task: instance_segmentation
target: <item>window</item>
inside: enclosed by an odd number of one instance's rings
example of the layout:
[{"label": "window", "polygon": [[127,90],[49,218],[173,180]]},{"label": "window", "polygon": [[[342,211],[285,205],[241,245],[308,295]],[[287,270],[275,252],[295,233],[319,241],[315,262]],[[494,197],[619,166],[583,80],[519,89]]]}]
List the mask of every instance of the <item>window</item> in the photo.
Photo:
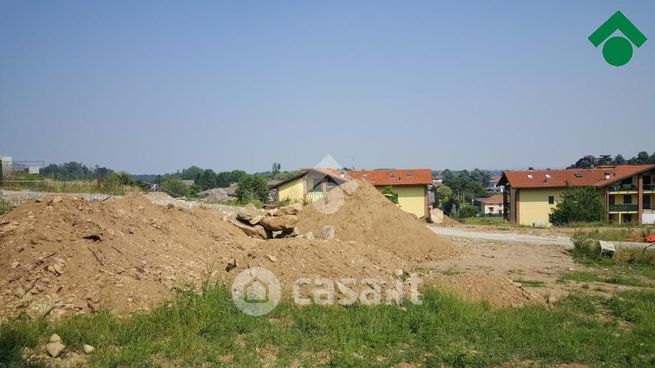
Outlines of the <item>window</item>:
[{"label": "window", "polygon": [[548,196],[548,204],[552,204],[550,205],[554,204],[555,201],[554,196]]},{"label": "window", "polygon": [[610,195],[609,198],[609,205],[615,205],[615,198],[617,198],[613,195]]},{"label": "window", "polygon": [[494,212],[494,208],[493,206],[489,206],[488,208],[488,212],[492,213]]},{"label": "window", "polygon": [[644,176],[643,179],[643,184],[647,185],[651,184],[652,180],[652,177],[650,176]]},{"label": "window", "polygon": [[651,195],[649,194],[645,194],[642,199],[643,207],[643,209],[651,209]]},{"label": "window", "polygon": [[322,184],[322,178],[318,177],[314,177],[316,178],[311,178],[312,188],[311,187],[311,192],[321,192],[323,191]]},{"label": "window", "polygon": [[630,194],[626,195],[623,195],[623,203],[626,204],[632,204],[632,195],[628,195]]}]

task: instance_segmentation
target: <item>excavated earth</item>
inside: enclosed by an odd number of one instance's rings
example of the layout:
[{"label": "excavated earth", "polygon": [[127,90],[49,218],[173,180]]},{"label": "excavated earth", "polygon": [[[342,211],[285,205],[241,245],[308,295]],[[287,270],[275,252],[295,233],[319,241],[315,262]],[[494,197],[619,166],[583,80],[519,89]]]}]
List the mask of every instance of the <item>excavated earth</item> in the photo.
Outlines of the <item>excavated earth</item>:
[{"label": "excavated earth", "polygon": [[[48,196],[21,205],[0,217],[0,316],[0,321],[22,313],[34,318],[43,316],[53,319],[107,309],[119,315],[148,310],[171,297],[176,289],[199,288],[203,282],[218,282],[230,285],[238,273],[250,267],[261,266],[271,270],[282,283],[284,295],[289,295],[292,282],[300,277],[353,278],[359,279],[372,277],[390,282],[410,272],[421,261],[447,259],[459,253],[451,242],[430,232],[421,221],[397,208],[367,183],[356,182],[355,187],[340,192],[339,197],[325,208],[321,204],[305,206],[299,215],[298,227],[301,234],[314,233],[314,238],[301,237],[265,240],[250,238],[220,213],[209,208],[179,208],[172,204],[158,206],[140,193],[94,202],[67,196]],[[531,302],[520,287],[479,277],[463,278],[459,276],[451,282],[447,279],[434,282],[463,292],[466,297],[476,299],[476,289],[493,294],[496,299]],[[334,240],[321,240],[320,235],[325,225],[335,227]]]}]

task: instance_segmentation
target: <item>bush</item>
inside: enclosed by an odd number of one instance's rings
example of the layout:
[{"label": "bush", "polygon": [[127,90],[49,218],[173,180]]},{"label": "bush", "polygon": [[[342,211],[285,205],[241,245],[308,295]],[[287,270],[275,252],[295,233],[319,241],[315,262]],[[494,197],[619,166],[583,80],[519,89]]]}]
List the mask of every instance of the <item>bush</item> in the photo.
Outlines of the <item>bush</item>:
[{"label": "bush", "polygon": [[160,189],[164,192],[174,197],[180,197],[189,195],[189,188],[179,179],[170,177],[162,180],[160,184]]},{"label": "bush", "polygon": [[399,203],[398,196],[399,196],[397,192],[390,186],[385,186],[381,193],[388,199],[393,203],[397,205]]},{"label": "bush", "polygon": [[136,181],[131,178],[128,173],[124,172],[110,172],[104,177],[103,184],[111,186],[135,186],[137,185]]},{"label": "bush", "polygon": [[269,190],[264,178],[260,176],[248,175],[242,178],[239,182],[239,186],[236,191],[236,195],[240,203],[244,204],[250,202],[265,202],[268,200]]},{"label": "bush", "polygon": [[585,222],[595,222],[602,221],[605,215],[605,211],[602,196],[594,187],[577,187],[565,190],[562,194],[561,199],[556,205],[549,217],[551,223],[557,226]]},{"label": "bush", "polygon": [[476,207],[472,205],[465,204],[467,205],[462,205],[458,212],[458,217],[460,218],[464,218],[473,217],[477,216],[479,212],[477,207]]}]

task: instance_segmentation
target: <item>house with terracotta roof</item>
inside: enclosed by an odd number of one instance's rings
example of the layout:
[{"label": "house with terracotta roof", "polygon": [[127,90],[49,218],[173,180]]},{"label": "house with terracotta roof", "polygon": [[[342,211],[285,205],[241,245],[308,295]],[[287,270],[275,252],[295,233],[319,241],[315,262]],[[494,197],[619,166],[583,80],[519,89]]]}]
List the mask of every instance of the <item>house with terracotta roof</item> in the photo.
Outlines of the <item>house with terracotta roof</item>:
[{"label": "house with terracotta roof", "polygon": [[413,214],[420,218],[429,218],[429,205],[428,186],[432,184],[432,174],[430,169],[387,169],[383,170],[361,170],[349,172],[351,178],[369,182],[375,186],[379,191],[383,191],[385,187],[391,187],[398,195],[398,203],[400,208],[405,211]]},{"label": "house with terracotta roof", "polygon": [[504,198],[503,194],[495,194],[491,196],[486,198],[480,198],[475,201],[479,203],[481,214],[488,216],[497,215],[495,216],[503,215],[504,211],[503,210]]},{"label": "house with terracotta roof", "polygon": [[507,170],[503,172],[498,184],[504,186],[503,198],[505,218],[512,223],[533,226],[549,226],[549,214],[561,197],[561,193],[569,187],[594,187],[600,192],[604,199],[608,222],[617,223],[655,224],[655,165],[618,165],[616,166],[601,166],[590,169],[534,170],[520,171]]},{"label": "house with terracotta roof", "polygon": [[351,178],[344,172],[329,168],[311,168],[307,169],[302,169],[296,174],[284,180],[268,186],[274,193],[274,197],[277,202],[288,201],[292,203],[312,203],[323,197],[325,193],[341,185]]}]

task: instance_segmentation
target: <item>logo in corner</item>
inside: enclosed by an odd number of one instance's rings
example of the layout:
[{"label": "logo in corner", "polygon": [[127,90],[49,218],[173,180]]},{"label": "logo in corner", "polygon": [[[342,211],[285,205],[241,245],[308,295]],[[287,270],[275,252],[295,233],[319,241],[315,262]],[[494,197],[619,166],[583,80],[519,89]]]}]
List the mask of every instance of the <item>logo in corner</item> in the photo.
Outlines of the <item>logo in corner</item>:
[{"label": "logo in corner", "polygon": [[276,307],[281,298],[281,286],[279,281],[275,275],[267,269],[260,267],[253,267],[245,270],[238,274],[232,285],[231,292],[233,301],[238,309],[244,313],[251,316],[261,316],[269,313]]},{"label": "logo in corner", "polygon": [[[633,55],[632,43],[638,48],[646,42],[647,38],[623,13],[617,11],[587,38],[596,47],[604,42],[602,54],[605,60],[611,65],[618,67],[627,64],[631,59]],[[610,37],[615,31],[620,31],[626,37],[620,36],[616,36]]]}]

